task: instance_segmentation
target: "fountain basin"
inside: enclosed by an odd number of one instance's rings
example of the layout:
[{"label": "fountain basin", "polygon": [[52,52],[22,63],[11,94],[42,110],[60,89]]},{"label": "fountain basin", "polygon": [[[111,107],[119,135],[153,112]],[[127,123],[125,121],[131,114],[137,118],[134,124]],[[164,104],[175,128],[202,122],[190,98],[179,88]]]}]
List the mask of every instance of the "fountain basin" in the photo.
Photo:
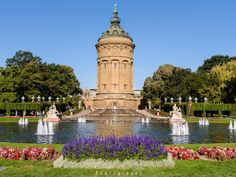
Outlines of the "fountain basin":
[{"label": "fountain basin", "polygon": [[58,118],[44,118],[43,121],[46,122],[60,122],[60,119]]}]

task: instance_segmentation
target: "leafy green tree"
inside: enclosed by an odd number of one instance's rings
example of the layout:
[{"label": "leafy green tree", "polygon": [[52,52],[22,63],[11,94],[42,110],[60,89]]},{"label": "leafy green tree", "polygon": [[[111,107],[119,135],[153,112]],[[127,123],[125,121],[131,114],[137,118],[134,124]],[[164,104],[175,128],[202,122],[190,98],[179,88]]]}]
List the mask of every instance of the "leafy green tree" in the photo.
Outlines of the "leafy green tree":
[{"label": "leafy green tree", "polygon": [[162,89],[162,93],[161,98],[168,97],[172,97],[174,98],[179,97],[183,97],[181,98],[185,99],[187,99],[185,98],[189,96],[184,94],[185,92],[186,87],[183,87],[182,84],[181,84],[184,79],[190,75],[191,75],[191,70],[189,69],[184,69],[176,67],[175,67],[172,74],[169,78],[165,83]]},{"label": "leafy green tree", "polygon": [[82,93],[82,90],[80,88],[80,84],[76,77],[72,68],[68,66],[62,65],[51,64],[43,63],[40,57],[36,57],[30,52],[22,51],[18,51],[13,57],[6,60],[7,68],[0,68],[0,102],[20,102],[23,95],[26,99],[25,101],[31,101],[31,97],[40,95],[46,97],[51,96],[54,100],[58,97],[64,97],[77,95]]},{"label": "leafy green tree", "polygon": [[165,82],[167,82],[172,74],[173,74],[174,66],[167,64],[159,67],[157,71],[154,73],[152,77],[149,77],[145,80],[142,92],[142,96],[147,99],[152,99],[159,98],[162,96],[163,92],[163,87],[165,84]]},{"label": "leafy green tree", "polygon": [[225,102],[232,102],[236,95],[235,85],[236,75],[236,60],[233,60],[229,62],[221,66],[222,65],[218,65],[212,68],[210,72],[212,79],[214,79],[217,84],[217,87],[218,93],[221,97],[221,100]]},{"label": "leafy green tree", "polygon": [[18,82],[19,84],[19,77],[18,79],[19,73],[20,72],[18,68],[19,67],[12,66],[14,67],[10,67],[2,68],[0,70],[0,102],[14,102],[19,100],[17,96],[17,91],[16,93]]},{"label": "leafy green tree", "polygon": [[143,88],[142,95],[144,98],[154,100],[158,98],[171,97],[177,97],[181,96],[184,91],[182,87],[181,88],[181,83],[184,78],[191,74],[191,70],[189,69],[184,69],[180,68],[167,64],[159,67],[157,71],[154,73],[152,78],[148,77],[145,81]]},{"label": "leafy green tree", "polygon": [[230,61],[235,60],[236,60],[236,57],[232,57],[220,55],[215,55],[217,56],[213,56],[210,58],[205,60],[202,66],[199,67],[197,71],[200,72],[210,72],[210,71],[213,67],[218,65],[222,65]]},{"label": "leafy green tree", "polygon": [[19,50],[21,51],[17,51],[15,55],[11,58],[8,58],[6,61],[6,65],[7,67],[16,66],[22,68],[27,64],[33,61],[38,62],[36,63],[41,63],[42,59],[41,58],[37,56],[32,56],[34,55],[30,52],[26,51]]}]

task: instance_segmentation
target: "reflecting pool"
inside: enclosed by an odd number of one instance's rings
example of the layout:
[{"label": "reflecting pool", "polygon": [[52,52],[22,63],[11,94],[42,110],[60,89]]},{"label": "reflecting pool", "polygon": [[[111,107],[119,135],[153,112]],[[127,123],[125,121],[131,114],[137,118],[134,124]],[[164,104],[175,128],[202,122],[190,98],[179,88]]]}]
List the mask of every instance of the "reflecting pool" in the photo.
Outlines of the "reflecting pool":
[{"label": "reflecting pool", "polygon": [[236,130],[228,130],[228,124],[218,124],[220,123],[211,124],[207,127],[203,127],[196,123],[189,123],[189,136],[171,136],[171,126],[167,123],[151,122],[147,124],[146,123],[128,122],[123,123],[89,122],[85,123],[69,122],[61,122],[53,125],[55,135],[45,136],[36,135],[37,127],[37,123],[30,123],[27,126],[19,125],[16,123],[0,123],[0,142],[6,142],[29,143],[45,143],[49,144],[54,143],[58,143],[63,144],[70,140],[75,139],[80,137],[97,136],[107,136],[112,134],[117,136],[130,135],[143,135],[155,137],[161,141],[166,144],[185,144],[189,143],[192,144],[201,143],[199,144],[208,143],[229,143],[236,142]]}]

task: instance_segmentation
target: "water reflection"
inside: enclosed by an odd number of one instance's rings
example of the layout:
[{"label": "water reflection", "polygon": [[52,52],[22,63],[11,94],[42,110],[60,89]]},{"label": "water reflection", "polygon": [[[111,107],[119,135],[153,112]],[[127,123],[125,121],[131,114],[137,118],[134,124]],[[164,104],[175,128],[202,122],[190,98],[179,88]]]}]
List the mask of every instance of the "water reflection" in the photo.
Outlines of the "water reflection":
[{"label": "water reflection", "polygon": [[28,124],[18,124],[20,130],[23,130],[28,128]]},{"label": "water reflection", "polygon": [[133,123],[129,122],[109,122],[105,121],[107,122],[98,122],[97,124],[96,135],[99,136],[107,136],[112,135],[119,136],[132,135],[133,133],[132,127]]},{"label": "water reflection", "polygon": [[77,138],[82,137],[95,136],[97,127],[97,124],[95,123],[75,123],[73,127],[74,127],[73,130],[76,130],[76,134],[73,135]]},{"label": "water reflection", "polygon": [[43,136],[37,135],[37,143],[40,144],[50,144],[54,143],[54,139],[53,135],[49,135]]},{"label": "water reflection", "polygon": [[232,130],[229,130],[229,141],[232,142],[236,142],[234,141],[236,138],[236,129]]},{"label": "water reflection", "polygon": [[190,141],[189,136],[174,136],[174,135],[170,138],[172,138],[172,143],[175,144],[189,144]]}]

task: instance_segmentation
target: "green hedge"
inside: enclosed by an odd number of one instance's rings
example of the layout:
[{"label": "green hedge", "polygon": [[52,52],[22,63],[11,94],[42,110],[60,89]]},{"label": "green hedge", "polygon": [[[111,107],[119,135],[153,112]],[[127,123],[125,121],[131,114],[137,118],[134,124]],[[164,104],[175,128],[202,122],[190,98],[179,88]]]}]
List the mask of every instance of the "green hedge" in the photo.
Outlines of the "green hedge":
[{"label": "green hedge", "polygon": [[[192,109],[191,111],[193,115],[195,111],[196,112],[218,112],[219,115],[223,114],[221,113],[226,111],[230,112],[230,115],[236,115],[236,105],[234,104],[222,104],[204,103],[192,103]],[[174,102],[172,103],[165,103],[162,108],[165,111],[163,112],[168,112],[172,111],[174,103],[175,104],[181,108],[183,114],[185,115],[189,115],[188,111],[189,111],[188,107],[188,103],[184,102],[180,103]]]},{"label": "green hedge", "polygon": [[236,106],[233,104],[221,104],[205,103],[193,103],[192,107],[192,111],[193,113],[196,112],[203,112],[205,114],[208,112],[215,113],[213,114],[218,113],[219,117],[220,115],[221,117],[223,112],[228,112],[230,116],[235,115],[236,115]]},{"label": "green hedge", "polygon": [[0,109],[3,110],[9,110],[7,111],[16,110],[18,111],[23,110],[31,110],[40,111],[42,107],[42,105],[41,104],[25,103],[0,103]]},{"label": "green hedge", "polygon": [[233,112],[235,108],[234,105],[235,104],[219,104],[203,103],[193,103],[192,106],[192,111],[228,111]]},{"label": "green hedge", "polygon": [[[54,103],[44,102],[26,102],[22,103],[0,103],[0,110],[5,111],[7,115],[9,115],[11,111],[24,111],[22,110],[31,111],[41,111],[43,110],[48,111],[49,107]],[[61,103],[55,103],[57,110],[64,112],[65,110],[66,105],[67,104],[59,102]]]}]

